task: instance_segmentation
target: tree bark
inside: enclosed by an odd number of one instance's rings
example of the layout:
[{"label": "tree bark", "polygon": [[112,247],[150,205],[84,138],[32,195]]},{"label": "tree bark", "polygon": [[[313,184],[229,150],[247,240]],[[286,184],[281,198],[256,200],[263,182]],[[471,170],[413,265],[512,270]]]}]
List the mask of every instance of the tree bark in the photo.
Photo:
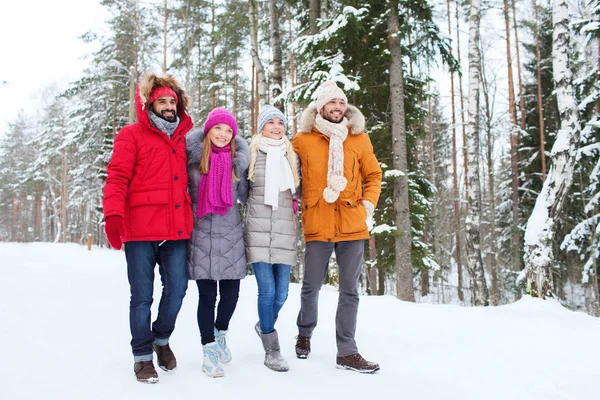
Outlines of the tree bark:
[{"label": "tree bark", "polygon": [[166,73],[167,69],[167,35],[168,15],[167,0],[164,0],[164,14],[163,35],[163,73]]},{"label": "tree bark", "polygon": [[[464,99],[463,93],[462,74],[458,74],[458,80],[460,107],[460,115],[462,132],[463,146],[463,162],[465,199],[468,199],[469,195],[469,183],[467,178],[468,174],[468,165],[467,142],[467,138],[465,118]],[[459,11],[458,4],[457,2],[455,15],[456,19],[456,29],[457,51],[456,50],[458,64],[461,65],[461,52],[460,41],[459,18]],[[468,213],[468,202],[466,205]]]},{"label": "tree bark", "polygon": [[317,19],[319,18],[320,14],[320,0],[310,0],[309,19],[309,30],[311,35],[315,35],[318,31],[317,24]]},{"label": "tree bark", "polygon": [[511,169],[512,189],[512,242],[513,255],[512,260],[514,270],[521,270],[521,265],[519,253],[520,245],[520,236],[518,228],[519,220],[519,199],[518,162],[517,147],[518,143],[516,130],[517,122],[515,102],[514,86],[512,66],[512,62],[510,38],[510,21],[508,9],[508,0],[504,0],[503,9],[505,23],[507,62],[508,88],[509,96],[509,112],[511,119],[512,125],[510,129]]},{"label": "tree bark", "polygon": [[535,32],[536,54],[537,91],[537,97],[539,120],[539,139],[540,137],[539,152],[541,161],[542,179],[544,182],[546,178],[545,140],[545,133],[543,110],[542,93],[541,70],[541,62],[539,38],[539,7],[536,0],[533,0],[533,5],[535,12]]},{"label": "tree bark", "polygon": [[402,300],[409,301],[415,301],[412,271],[412,258],[411,251],[412,241],[408,189],[408,174],[405,121],[403,72],[402,67],[402,54],[400,44],[398,10],[397,0],[389,0],[390,8],[387,19],[387,38],[391,59],[389,71],[390,79],[390,90],[393,162],[393,168],[404,173],[401,177],[394,178],[394,205],[396,225],[398,234],[395,238],[396,287],[397,297]]},{"label": "tree bark", "polygon": [[513,28],[515,36],[515,46],[517,61],[517,71],[519,90],[520,121],[521,130],[525,131],[525,102],[523,86],[521,69],[520,54],[518,34],[518,29],[516,15],[516,11],[515,0],[511,0],[512,9],[513,15]]},{"label": "tree bark", "polygon": [[328,1],[329,0],[320,0],[320,18],[323,19],[328,19],[329,8]]},{"label": "tree bark", "polygon": [[[290,74],[290,83],[292,88],[296,87],[295,86],[295,61],[291,47],[292,42],[293,44],[292,25],[292,20],[291,5],[288,4],[288,14],[289,36],[289,44]],[[293,122],[292,125],[292,137],[296,136],[297,130],[296,107],[296,102],[291,102],[291,117]]]},{"label": "tree bark", "polygon": [[470,188],[468,201],[469,205],[466,222],[467,266],[470,278],[471,294],[472,305],[479,306],[488,306],[488,291],[483,266],[481,251],[480,224],[481,190],[479,164],[479,98],[481,71],[481,59],[479,47],[480,37],[479,29],[480,25],[480,0],[472,0],[469,19],[469,83],[468,144],[469,169],[468,178]]},{"label": "tree bark", "polygon": [[521,282],[526,277],[527,292],[533,296],[543,298],[553,293],[554,289],[551,270],[554,263],[552,244],[557,216],[562,210],[565,198],[572,184],[578,144],[581,131],[577,103],[573,86],[573,74],[571,70],[569,22],[568,5],[566,0],[553,0],[553,45],[552,54],[555,89],[560,117],[560,128],[551,152],[552,164],[528,222],[525,237],[525,270],[519,277]]},{"label": "tree bark", "polygon": [[277,7],[276,0],[269,0],[269,8],[271,24],[271,43],[273,58],[273,70],[271,91],[272,103],[284,113],[283,103],[280,101],[276,101],[277,97],[282,93],[283,82],[282,73],[282,56],[281,41],[279,27],[279,11]]},{"label": "tree bark", "polygon": [[[456,252],[456,256],[458,283],[457,293],[460,301],[464,303],[463,284],[462,259],[461,254],[460,225],[460,211],[459,202],[460,198],[458,188],[457,151],[456,124],[455,105],[454,72],[450,72],[451,94],[451,111],[452,133],[452,141],[453,189],[454,203],[453,201],[454,211],[454,221]],[[450,37],[452,36],[451,19],[451,11],[450,0],[447,1],[448,32]]]},{"label": "tree bark", "polygon": [[259,57],[258,40],[258,10],[255,0],[248,0],[249,8],[249,16],[251,39],[251,54],[257,74],[258,100],[260,106],[267,104],[267,85],[263,66]]},{"label": "tree bark", "polygon": [[481,66],[482,70],[482,83],[485,112],[485,118],[486,122],[485,127],[487,142],[486,152],[487,168],[488,200],[490,212],[490,237],[489,244],[490,248],[489,261],[489,268],[491,279],[491,304],[495,306],[499,305],[499,284],[497,258],[498,251],[496,245],[496,229],[495,220],[496,216],[495,212],[496,202],[494,175],[493,155],[493,144],[492,125],[493,113],[490,98],[489,86],[487,80],[485,72],[485,62],[482,58]]}]

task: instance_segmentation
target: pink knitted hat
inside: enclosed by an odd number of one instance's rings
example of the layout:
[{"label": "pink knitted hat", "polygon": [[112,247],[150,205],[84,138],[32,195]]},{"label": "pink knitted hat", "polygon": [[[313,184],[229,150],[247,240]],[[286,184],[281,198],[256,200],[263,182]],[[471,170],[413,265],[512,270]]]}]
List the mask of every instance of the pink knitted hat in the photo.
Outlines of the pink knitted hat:
[{"label": "pink knitted hat", "polygon": [[232,139],[236,137],[238,128],[236,120],[234,116],[225,108],[220,107],[212,110],[209,114],[203,128],[204,134],[207,134],[212,127],[219,124],[225,124],[231,127],[233,131]]}]

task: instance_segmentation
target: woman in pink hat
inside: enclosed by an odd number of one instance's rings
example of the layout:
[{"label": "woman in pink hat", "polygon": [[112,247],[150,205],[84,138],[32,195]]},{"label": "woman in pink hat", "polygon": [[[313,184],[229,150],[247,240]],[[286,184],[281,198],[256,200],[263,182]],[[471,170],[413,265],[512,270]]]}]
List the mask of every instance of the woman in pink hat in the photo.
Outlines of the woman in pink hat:
[{"label": "woman in pink hat", "polygon": [[[189,187],[194,216],[194,226],[188,246],[188,272],[190,280],[196,280],[199,293],[199,301],[197,316],[203,350],[203,371],[210,377],[224,376],[223,364],[231,361],[231,355],[226,340],[230,320],[236,307],[239,293],[240,281],[246,274],[246,261],[242,220],[235,200],[245,203],[247,196],[247,173],[249,162],[249,149],[245,140],[237,136],[238,127],[234,116],[224,108],[216,108],[209,114],[202,130],[194,130],[187,135],[186,141],[188,164]],[[215,308],[218,288],[220,298],[215,319]]]}]

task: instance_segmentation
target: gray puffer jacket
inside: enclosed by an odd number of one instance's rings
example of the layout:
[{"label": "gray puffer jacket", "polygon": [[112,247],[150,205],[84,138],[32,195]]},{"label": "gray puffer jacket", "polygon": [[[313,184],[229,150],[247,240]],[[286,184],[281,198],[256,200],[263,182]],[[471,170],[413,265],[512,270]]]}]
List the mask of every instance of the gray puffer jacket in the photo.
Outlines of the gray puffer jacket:
[{"label": "gray puffer jacket", "polygon": [[[246,274],[246,265],[245,248],[243,240],[243,227],[237,203],[231,207],[226,215],[207,214],[198,220],[196,213],[198,198],[198,186],[201,175],[199,171],[199,164],[203,148],[204,134],[202,130],[194,130],[186,136],[187,158],[187,171],[189,179],[189,190],[192,201],[192,206],[194,218],[194,227],[188,245],[188,274],[190,280],[208,279],[217,281],[224,280],[243,279]],[[233,198],[244,204],[248,196],[247,171],[249,163],[249,146],[243,138],[235,136],[236,152],[233,162],[236,174],[240,180],[233,183]]]},{"label": "gray puffer jacket", "polygon": [[248,181],[249,193],[245,211],[245,225],[244,236],[246,247],[246,255],[249,263],[260,262],[279,264],[295,265],[297,261],[297,231],[296,218],[293,212],[292,204],[293,198],[290,189],[279,193],[279,204],[277,210],[273,210],[271,206],[264,204],[266,154],[259,150],[256,159],[254,181]]}]

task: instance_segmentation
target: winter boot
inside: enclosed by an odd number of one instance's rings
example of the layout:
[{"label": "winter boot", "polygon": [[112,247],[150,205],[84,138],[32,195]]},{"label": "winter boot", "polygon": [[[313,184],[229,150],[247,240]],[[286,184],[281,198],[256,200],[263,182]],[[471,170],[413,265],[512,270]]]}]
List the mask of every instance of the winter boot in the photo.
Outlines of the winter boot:
[{"label": "winter boot", "polygon": [[229,330],[220,331],[214,328],[214,334],[216,342],[218,345],[219,359],[221,363],[228,363],[232,360],[232,356],[230,351],[227,345],[226,336]]},{"label": "winter boot", "polygon": [[152,348],[156,352],[158,361],[158,366],[163,370],[168,372],[175,370],[177,366],[177,362],[175,356],[170,348],[169,344],[162,346],[157,345],[153,343]]},{"label": "winter boot", "polygon": [[203,350],[203,364],[202,369],[205,374],[210,377],[220,377],[224,376],[224,370],[222,365],[219,359],[219,346],[217,342],[212,342],[202,346]]},{"label": "winter boot", "polygon": [[[257,322],[254,327],[255,332],[256,332],[260,339],[261,334],[260,325],[260,321],[257,321]],[[276,323],[278,318],[279,317],[275,317],[274,319],[274,323]]]},{"label": "winter boot", "polygon": [[311,349],[310,338],[311,340],[310,336],[304,336],[299,334],[296,336],[297,342],[296,340],[295,350],[297,357],[301,359],[306,359],[310,353]]},{"label": "winter boot", "polygon": [[265,350],[265,358],[264,365],[273,371],[284,372],[289,370],[289,366],[287,362],[281,354],[277,331],[276,330],[271,333],[267,334],[261,334],[261,338],[264,350]]},{"label": "winter boot", "polygon": [[340,369],[346,369],[362,373],[373,373],[381,369],[377,363],[370,362],[364,359],[358,352],[354,354],[342,357],[338,356],[336,360],[337,362],[336,367]]},{"label": "winter boot", "polygon": [[137,381],[144,383],[154,383],[158,382],[158,375],[154,367],[152,359],[149,361],[140,361],[134,363],[134,370],[136,377]]}]

